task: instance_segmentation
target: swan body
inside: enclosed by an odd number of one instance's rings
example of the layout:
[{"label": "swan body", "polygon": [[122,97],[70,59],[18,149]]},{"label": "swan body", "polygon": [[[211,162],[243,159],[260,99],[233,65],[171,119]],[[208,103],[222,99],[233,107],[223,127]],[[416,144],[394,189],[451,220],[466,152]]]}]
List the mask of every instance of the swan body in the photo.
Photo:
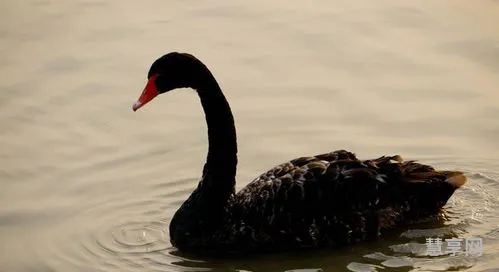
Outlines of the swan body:
[{"label": "swan body", "polygon": [[412,161],[405,161],[399,156],[385,156],[370,160],[360,160],[351,152],[340,150],[314,156],[298,158],[274,167],[256,178],[238,193],[234,192],[237,161],[237,143],[233,117],[229,106],[218,84],[207,67],[192,55],[174,52],[165,55],[154,62],[148,74],[148,82],[141,96],[133,106],[135,111],[158,95],[177,88],[190,87],[198,92],[206,117],[208,128],[209,146],[207,160],[198,186],[175,214],[170,224],[170,237],[172,245],[183,251],[208,252],[240,252],[311,247],[336,247],[376,239],[387,230],[419,219],[437,214],[456,190],[466,182],[466,177],[459,171],[437,171],[433,167]]}]

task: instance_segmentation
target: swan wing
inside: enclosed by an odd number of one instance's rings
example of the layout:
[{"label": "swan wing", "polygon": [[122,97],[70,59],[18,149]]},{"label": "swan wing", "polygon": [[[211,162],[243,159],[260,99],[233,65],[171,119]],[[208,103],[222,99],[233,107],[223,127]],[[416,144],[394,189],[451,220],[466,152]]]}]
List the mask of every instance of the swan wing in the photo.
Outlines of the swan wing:
[{"label": "swan wing", "polygon": [[320,244],[346,244],[378,237],[381,231],[409,220],[435,213],[444,205],[457,187],[456,184],[464,184],[462,173],[446,171],[439,172],[429,166],[410,161],[404,162],[400,156],[385,156],[371,160],[359,160],[354,154],[344,150],[309,157],[302,157],[279,165],[260,175],[237,194],[234,199],[234,210],[233,219],[239,220],[238,224],[241,236],[251,240],[257,244],[270,244],[284,246],[294,244],[316,246]]}]

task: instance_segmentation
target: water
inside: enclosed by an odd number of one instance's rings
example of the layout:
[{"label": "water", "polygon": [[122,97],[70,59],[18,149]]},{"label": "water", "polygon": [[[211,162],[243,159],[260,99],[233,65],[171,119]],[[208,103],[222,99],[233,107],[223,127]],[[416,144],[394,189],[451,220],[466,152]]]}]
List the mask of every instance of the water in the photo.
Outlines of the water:
[{"label": "water", "polygon": [[[499,114],[499,78],[499,3],[495,1],[322,1],[311,3],[300,1],[283,2],[203,1],[61,1],[3,1],[0,5],[0,104],[1,130],[0,267],[2,271],[299,271],[499,271],[499,126],[496,119]],[[345,249],[255,256],[235,259],[204,259],[179,253],[170,245],[167,228],[172,215],[197,184],[207,149],[206,129],[199,101],[192,91],[177,91],[153,101],[138,113],[132,113],[131,106],[143,88],[149,66],[160,54],[175,50],[189,52],[203,60],[216,76],[232,106],[238,131],[239,151],[238,189],[269,168],[293,158],[343,148],[353,151],[362,158],[395,153],[443,168],[460,169],[467,173],[470,181],[452,197],[445,209],[445,220],[413,227],[375,243],[369,243]],[[425,256],[425,238],[439,236],[452,237],[482,237],[484,242],[483,257]]]}]

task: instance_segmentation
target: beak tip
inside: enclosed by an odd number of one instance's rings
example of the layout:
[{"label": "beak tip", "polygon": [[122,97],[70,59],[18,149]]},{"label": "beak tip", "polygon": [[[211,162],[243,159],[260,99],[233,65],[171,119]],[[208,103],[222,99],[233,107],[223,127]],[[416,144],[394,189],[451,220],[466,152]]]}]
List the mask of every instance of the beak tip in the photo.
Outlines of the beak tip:
[{"label": "beak tip", "polygon": [[138,110],[142,105],[143,104],[139,101],[135,102],[132,106],[132,109],[134,112]]}]

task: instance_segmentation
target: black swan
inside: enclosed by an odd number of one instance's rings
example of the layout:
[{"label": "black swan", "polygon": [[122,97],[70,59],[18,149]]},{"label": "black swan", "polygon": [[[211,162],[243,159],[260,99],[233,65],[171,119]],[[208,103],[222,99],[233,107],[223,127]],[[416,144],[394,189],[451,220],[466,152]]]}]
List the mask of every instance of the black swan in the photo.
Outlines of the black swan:
[{"label": "black swan", "polygon": [[466,182],[466,177],[459,171],[438,171],[430,166],[404,160],[399,156],[385,156],[370,160],[359,160],[354,154],[344,150],[340,150],[314,156],[298,158],[277,166],[259,176],[239,192],[235,194],[235,182],[237,159],[236,131],[230,107],[213,75],[202,62],[190,54],[173,52],[158,58],[149,69],[147,86],[133,107],[134,112],[160,94],[179,88],[191,88],[197,91],[205,113],[208,130],[209,148],[201,179],[197,187],[174,215],[170,223],[170,237],[172,245],[181,251],[202,252],[247,252],[252,250],[287,249],[309,247],[337,247],[378,238],[384,231],[438,213],[455,191]]}]

